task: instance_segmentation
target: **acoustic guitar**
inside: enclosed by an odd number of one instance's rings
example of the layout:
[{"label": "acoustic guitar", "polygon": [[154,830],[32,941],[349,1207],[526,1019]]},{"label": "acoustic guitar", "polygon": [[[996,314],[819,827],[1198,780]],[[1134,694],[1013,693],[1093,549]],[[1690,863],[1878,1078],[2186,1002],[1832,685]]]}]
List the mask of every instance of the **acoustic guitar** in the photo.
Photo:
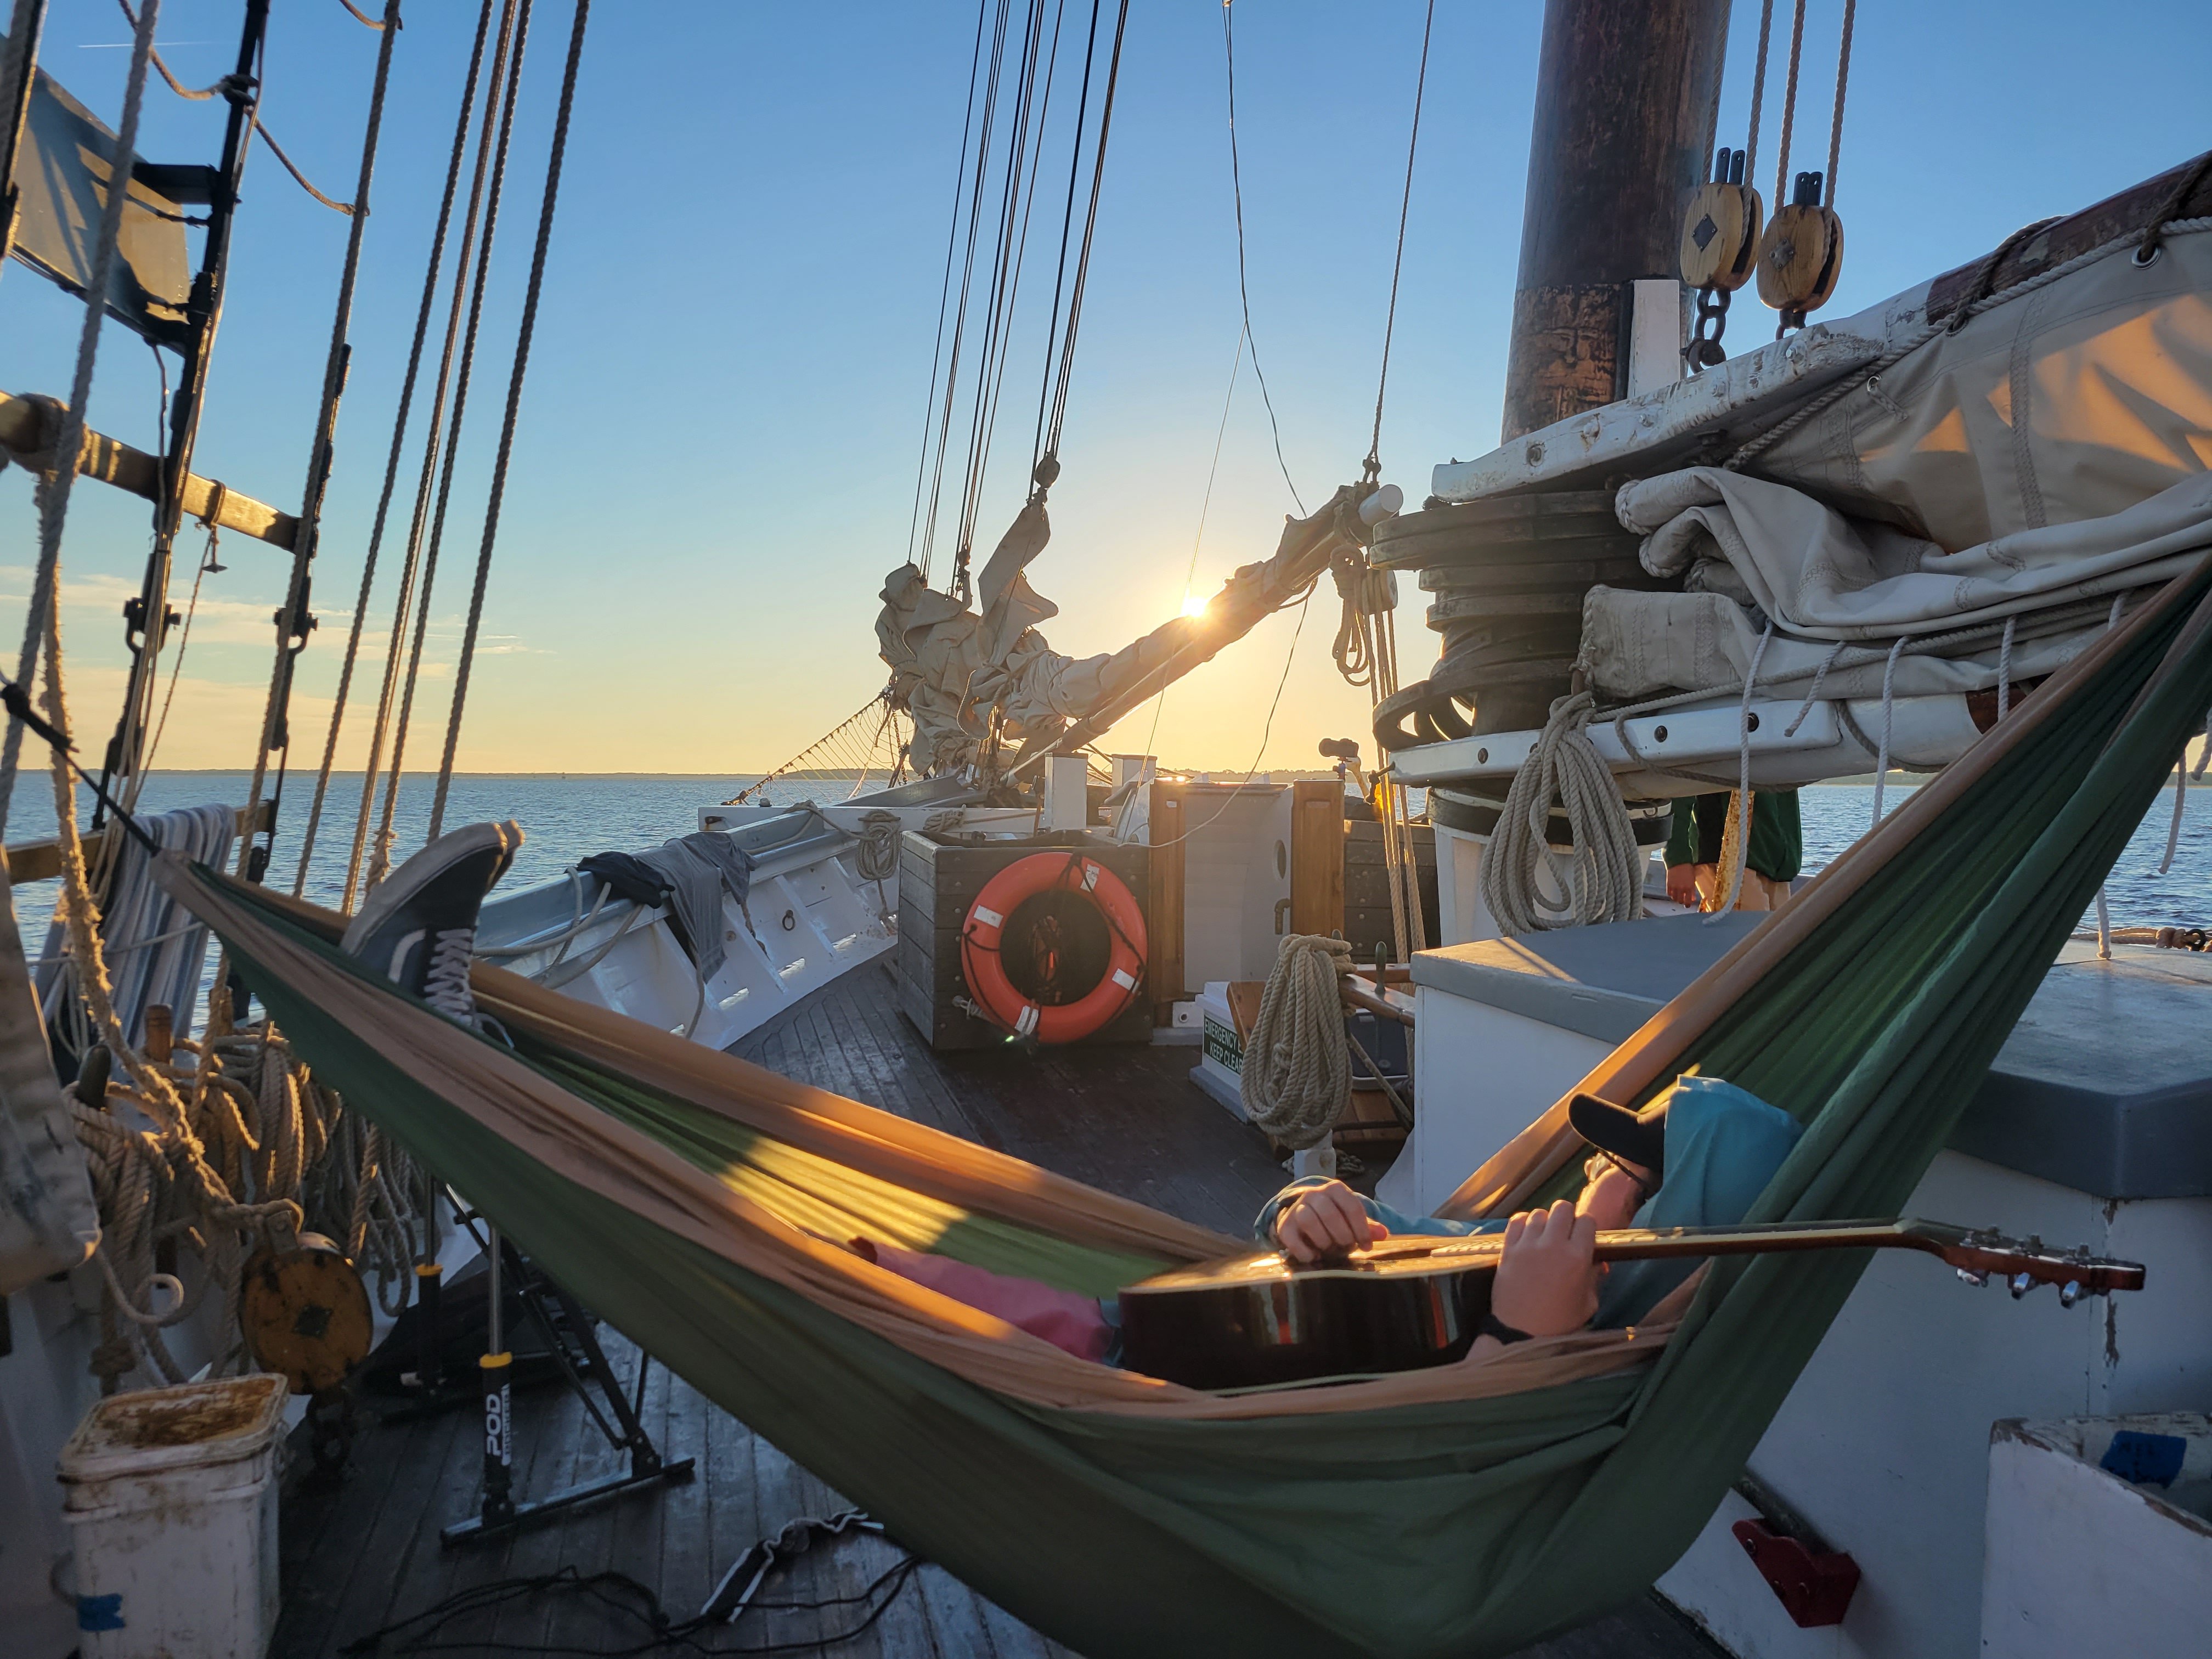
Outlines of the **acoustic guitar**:
[{"label": "acoustic guitar", "polygon": [[[1278,1251],[1231,1258],[1170,1271],[1121,1291],[1124,1365],[1130,1370],[1206,1390],[1234,1389],[1369,1375],[1447,1364],[1465,1355],[1488,1308],[1492,1276],[1503,1248],[1502,1234],[1453,1237],[1397,1236],[1361,1248],[1340,1260],[1297,1267]],[[2052,1249],[2033,1236],[2025,1242],[1928,1220],[1771,1224],[1726,1229],[1620,1230],[1598,1232],[1594,1253],[1601,1262],[1822,1249],[1907,1248],[1939,1256],[1976,1285],[2001,1275],[2017,1298],[2040,1283],[2058,1286],[2061,1303],[2069,1308],[2084,1295],[2142,1289],[2143,1266]]]}]

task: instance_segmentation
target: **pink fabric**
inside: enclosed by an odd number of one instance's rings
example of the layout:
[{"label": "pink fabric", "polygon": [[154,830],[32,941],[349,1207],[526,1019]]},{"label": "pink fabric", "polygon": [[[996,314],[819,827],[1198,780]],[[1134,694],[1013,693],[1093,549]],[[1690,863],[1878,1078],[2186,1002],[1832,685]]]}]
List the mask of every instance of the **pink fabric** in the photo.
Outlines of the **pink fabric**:
[{"label": "pink fabric", "polygon": [[1103,1363],[1115,1335],[1096,1299],[1056,1290],[1034,1280],[1003,1275],[944,1256],[912,1252],[886,1243],[855,1238],[851,1248],[883,1267],[964,1304],[994,1316],[1083,1359]]}]

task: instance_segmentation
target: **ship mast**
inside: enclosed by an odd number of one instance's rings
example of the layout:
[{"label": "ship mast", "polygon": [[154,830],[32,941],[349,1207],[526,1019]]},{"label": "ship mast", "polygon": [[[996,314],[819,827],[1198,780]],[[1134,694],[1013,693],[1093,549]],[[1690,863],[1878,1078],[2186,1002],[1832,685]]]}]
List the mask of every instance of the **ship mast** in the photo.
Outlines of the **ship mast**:
[{"label": "ship mast", "polygon": [[1505,441],[1624,396],[1634,281],[1675,277],[1681,210],[1708,169],[1727,38],[1730,0],[1547,0],[1501,434]]}]

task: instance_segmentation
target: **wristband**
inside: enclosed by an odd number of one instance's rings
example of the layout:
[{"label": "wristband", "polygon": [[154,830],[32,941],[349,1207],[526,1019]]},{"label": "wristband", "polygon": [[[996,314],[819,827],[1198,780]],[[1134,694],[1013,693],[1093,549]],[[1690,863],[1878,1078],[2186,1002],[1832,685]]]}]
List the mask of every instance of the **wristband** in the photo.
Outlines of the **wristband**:
[{"label": "wristband", "polygon": [[1477,1335],[1490,1335],[1505,1346],[1530,1340],[1531,1334],[1504,1323],[1494,1313],[1486,1310],[1476,1325]]}]

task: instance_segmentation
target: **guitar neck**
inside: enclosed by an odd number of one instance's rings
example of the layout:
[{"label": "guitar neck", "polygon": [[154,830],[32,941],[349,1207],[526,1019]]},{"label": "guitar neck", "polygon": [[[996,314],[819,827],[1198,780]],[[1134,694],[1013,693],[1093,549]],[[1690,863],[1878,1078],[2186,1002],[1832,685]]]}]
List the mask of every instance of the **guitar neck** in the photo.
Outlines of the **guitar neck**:
[{"label": "guitar neck", "polygon": [[1722,1229],[1631,1229],[1600,1231],[1595,1242],[1595,1256],[1601,1261],[1677,1258],[1830,1249],[1907,1248],[1940,1255],[1964,1243],[1969,1236],[1962,1229],[1914,1220],[1858,1220],[1837,1222],[1780,1223]]}]

